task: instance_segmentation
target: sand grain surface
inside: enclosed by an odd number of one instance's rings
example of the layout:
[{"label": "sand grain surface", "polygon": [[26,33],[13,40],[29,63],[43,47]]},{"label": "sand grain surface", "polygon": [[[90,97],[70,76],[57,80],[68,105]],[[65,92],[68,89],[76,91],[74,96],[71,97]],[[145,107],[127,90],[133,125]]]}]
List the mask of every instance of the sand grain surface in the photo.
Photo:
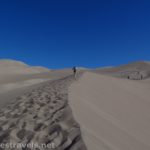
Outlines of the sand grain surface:
[{"label": "sand grain surface", "polygon": [[150,84],[145,83],[146,80],[144,81],[121,79],[93,73],[85,73],[82,77],[78,82],[72,84],[70,88],[69,100],[70,104],[75,116],[75,118],[79,123],[81,127],[81,131],[83,132],[83,137],[87,146],[89,150],[143,150],[150,150],[150,108],[150,94],[149,90],[150,88]]},{"label": "sand grain surface", "polygon": [[[49,82],[22,95],[5,107],[1,109],[0,114],[0,143],[36,143],[40,144],[47,143],[54,143],[55,149],[60,150],[80,150],[78,149],[87,150],[83,142],[81,135],[79,124],[74,120],[70,106],[68,104],[68,87],[74,80],[72,76],[69,76],[62,79],[54,80],[56,81]],[[25,148],[23,149],[30,150]],[[18,149],[22,150],[22,148]],[[39,149],[34,148],[37,150]],[[16,150],[16,148],[13,149]],[[46,150],[46,148],[43,149]]]}]

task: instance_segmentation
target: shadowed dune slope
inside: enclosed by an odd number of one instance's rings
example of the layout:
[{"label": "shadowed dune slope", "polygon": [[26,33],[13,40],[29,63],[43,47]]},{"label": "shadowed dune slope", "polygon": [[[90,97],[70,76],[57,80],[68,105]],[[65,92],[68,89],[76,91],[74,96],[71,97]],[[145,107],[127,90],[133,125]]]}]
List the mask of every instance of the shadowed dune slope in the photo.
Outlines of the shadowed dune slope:
[{"label": "shadowed dune slope", "polygon": [[77,82],[72,84],[70,88],[69,98],[69,102],[74,113],[75,118],[79,123],[81,127],[81,131],[83,132],[83,137],[87,146],[89,150],[99,150],[101,149],[106,150],[150,150],[150,141],[149,143],[150,135],[150,95],[149,88],[150,90],[150,85],[141,80],[136,81],[130,80],[111,77],[88,72],[87,71]]}]

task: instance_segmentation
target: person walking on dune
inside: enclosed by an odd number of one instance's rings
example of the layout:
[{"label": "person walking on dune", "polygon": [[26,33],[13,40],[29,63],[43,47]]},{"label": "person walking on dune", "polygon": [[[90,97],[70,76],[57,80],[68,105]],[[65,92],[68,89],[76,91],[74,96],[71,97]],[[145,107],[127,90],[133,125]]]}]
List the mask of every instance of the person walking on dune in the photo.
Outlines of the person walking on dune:
[{"label": "person walking on dune", "polygon": [[77,68],[75,66],[71,69],[73,70],[74,77],[76,80]]}]

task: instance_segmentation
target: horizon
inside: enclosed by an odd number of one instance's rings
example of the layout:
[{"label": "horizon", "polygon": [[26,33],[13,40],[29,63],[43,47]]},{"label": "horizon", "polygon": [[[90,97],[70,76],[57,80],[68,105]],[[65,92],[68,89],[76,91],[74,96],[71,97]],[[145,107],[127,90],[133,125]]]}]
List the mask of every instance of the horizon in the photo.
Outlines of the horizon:
[{"label": "horizon", "polygon": [[11,0],[0,1],[0,16],[1,20],[0,29],[0,59],[4,58],[21,61],[32,66],[43,66],[51,69],[68,68],[75,66],[90,68],[106,67],[111,66],[117,66],[143,60],[150,61],[150,45],[149,41],[150,37],[150,21],[149,17],[150,13],[149,6],[150,8],[150,2],[145,0],[143,1],[128,0],[124,1],[115,0],[99,1],[83,1],[85,0],[77,1],[53,1],[53,2],[46,0],[43,1],[39,0],[22,1],[16,0],[12,2]]},{"label": "horizon", "polygon": [[[144,60],[140,60],[136,61],[132,61],[124,64],[120,64],[115,66],[100,66],[93,68],[91,68],[83,66],[75,66],[78,68],[84,68],[91,69],[106,68],[110,68],[117,67],[130,64],[135,63],[139,63],[137,62],[142,63],[150,63],[150,61]],[[0,61],[4,61],[2,60],[7,61],[14,61],[23,63],[31,67],[41,67],[46,68],[52,70],[67,69],[74,67],[72,66],[64,68],[49,68],[44,66],[38,65],[32,65],[26,62],[20,60],[16,60],[7,58],[0,58]]]}]

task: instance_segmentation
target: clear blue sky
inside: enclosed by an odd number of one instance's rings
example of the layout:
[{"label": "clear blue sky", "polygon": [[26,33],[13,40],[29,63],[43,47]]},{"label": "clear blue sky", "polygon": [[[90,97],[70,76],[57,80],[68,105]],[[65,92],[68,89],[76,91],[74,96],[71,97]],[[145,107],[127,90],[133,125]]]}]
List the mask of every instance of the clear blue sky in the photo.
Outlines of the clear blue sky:
[{"label": "clear blue sky", "polygon": [[73,66],[82,66],[89,67],[108,66],[117,65],[139,60],[150,60],[150,1],[140,0],[85,0],[18,0],[0,0],[0,58],[9,58],[23,61],[31,65],[39,65],[51,68],[61,68]]}]

